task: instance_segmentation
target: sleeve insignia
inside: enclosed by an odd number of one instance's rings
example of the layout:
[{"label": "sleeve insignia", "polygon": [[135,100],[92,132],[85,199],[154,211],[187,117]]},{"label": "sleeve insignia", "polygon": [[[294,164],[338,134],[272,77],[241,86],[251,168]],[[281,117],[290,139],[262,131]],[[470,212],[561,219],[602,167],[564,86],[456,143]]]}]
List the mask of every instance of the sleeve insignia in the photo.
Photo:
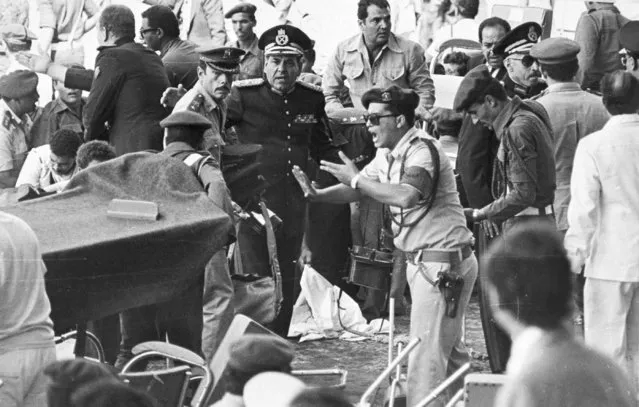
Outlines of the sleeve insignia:
[{"label": "sleeve insignia", "polygon": [[264,84],[264,79],[262,78],[254,78],[250,79],[247,79],[235,81],[233,82],[233,86],[234,86],[238,88],[245,88],[258,86]]},{"label": "sleeve insignia", "polygon": [[203,95],[198,93],[193,99],[189,105],[187,109],[194,112],[199,112],[204,102],[204,97]]},{"label": "sleeve insignia", "polygon": [[294,119],[294,123],[309,124],[313,124],[318,123],[318,119],[316,118],[314,114],[297,114]]},{"label": "sleeve insignia", "polygon": [[322,87],[303,81],[299,80],[297,80],[296,83],[298,85],[307,89],[308,89],[321,93],[323,93]]}]

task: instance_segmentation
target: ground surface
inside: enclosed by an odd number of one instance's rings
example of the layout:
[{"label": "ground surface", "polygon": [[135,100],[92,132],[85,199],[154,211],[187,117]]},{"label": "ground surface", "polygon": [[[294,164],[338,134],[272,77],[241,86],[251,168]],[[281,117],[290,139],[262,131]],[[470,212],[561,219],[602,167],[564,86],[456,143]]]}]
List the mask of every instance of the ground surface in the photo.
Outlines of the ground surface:
[{"label": "ground surface", "polygon": [[[350,342],[338,340],[325,340],[302,343],[297,345],[297,354],[294,364],[294,369],[315,369],[338,368],[348,370],[347,382],[345,392],[352,402],[358,401],[367,388],[387,366],[387,351],[388,347],[386,338],[381,337],[374,340],[368,340],[357,342]],[[471,350],[473,371],[489,372],[486,350],[480,318],[478,299],[474,295],[468,308],[466,318],[466,344]],[[398,337],[407,338],[409,324],[408,315],[396,318],[396,331]],[[387,385],[383,385],[376,395],[374,406],[382,405]],[[328,381],[312,380],[320,384],[326,385],[333,384]]]}]

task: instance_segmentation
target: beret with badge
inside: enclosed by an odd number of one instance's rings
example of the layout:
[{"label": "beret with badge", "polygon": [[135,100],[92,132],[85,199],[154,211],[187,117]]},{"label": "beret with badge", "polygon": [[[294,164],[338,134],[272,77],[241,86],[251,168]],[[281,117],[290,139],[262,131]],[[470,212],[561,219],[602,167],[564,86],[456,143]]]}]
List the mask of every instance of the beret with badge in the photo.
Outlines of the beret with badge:
[{"label": "beret with badge", "polygon": [[17,71],[11,72],[0,77],[0,97],[11,99],[18,99],[31,94],[37,91],[38,77],[36,73],[28,70],[19,70]]},{"label": "beret with badge", "polygon": [[313,48],[313,42],[303,31],[296,27],[289,25],[278,25],[267,30],[261,35],[258,41],[258,45],[259,49],[263,50],[265,56],[278,55],[294,55],[301,56],[307,50]]},{"label": "beret with badge", "polygon": [[0,27],[0,37],[6,42],[11,45],[26,45],[30,42],[37,39],[36,35],[23,25],[13,23],[15,24],[7,24]]},{"label": "beret with badge", "polygon": [[212,123],[202,115],[192,111],[181,111],[173,113],[160,122],[160,126],[163,128],[180,127],[190,127],[196,129],[206,130],[212,127]]},{"label": "beret with badge", "polygon": [[200,54],[200,60],[213,69],[221,72],[234,74],[239,72],[239,66],[241,58],[246,52],[242,50],[234,47],[201,47],[195,50]]},{"label": "beret with badge", "polygon": [[289,368],[294,356],[294,350],[291,344],[287,341],[277,336],[264,334],[248,334],[243,336],[231,344],[229,354],[228,366],[238,371],[250,373],[252,372],[279,371],[285,368]]},{"label": "beret with badge", "polygon": [[577,56],[581,48],[577,42],[566,38],[548,38],[533,46],[530,51],[530,56],[538,60],[539,63],[546,65],[554,65],[577,60]]},{"label": "beret with badge", "polygon": [[403,89],[395,85],[393,85],[386,89],[376,88],[371,89],[364,93],[361,100],[363,105],[367,110],[370,103],[378,103],[387,104],[391,107],[399,111],[414,110],[419,106],[419,95],[414,91],[410,89]]},{"label": "beret with badge", "polygon": [[230,9],[224,16],[226,19],[230,18],[235,14],[240,13],[244,13],[249,14],[253,16],[255,15],[257,8],[256,6],[250,3],[240,3]]},{"label": "beret with badge", "polygon": [[537,43],[542,33],[542,27],[538,24],[534,22],[526,22],[516,27],[506,34],[507,35],[497,43],[492,50],[493,54],[500,56],[508,56],[514,54],[528,54],[533,45]]},{"label": "beret with badge", "polygon": [[621,47],[627,51],[639,56],[639,21],[630,21],[621,28],[619,36],[620,40]]},{"label": "beret with badge", "polygon": [[487,66],[482,64],[469,72],[466,75],[462,80],[455,96],[453,107],[455,111],[460,112],[466,110],[481,97],[490,86],[502,86],[497,79],[493,78]]}]

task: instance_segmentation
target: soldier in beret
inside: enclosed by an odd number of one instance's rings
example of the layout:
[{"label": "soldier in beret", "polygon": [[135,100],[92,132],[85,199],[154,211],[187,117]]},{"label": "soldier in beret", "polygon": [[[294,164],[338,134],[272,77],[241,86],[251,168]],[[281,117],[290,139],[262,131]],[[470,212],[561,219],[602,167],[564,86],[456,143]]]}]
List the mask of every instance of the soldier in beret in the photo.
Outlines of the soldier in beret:
[{"label": "soldier in beret", "polygon": [[[502,234],[506,237],[507,230],[518,223],[532,219],[554,222],[552,204],[554,200],[555,182],[555,166],[552,141],[553,137],[551,124],[545,109],[536,102],[527,100],[522,101],[518,96],[508,97],[503,86],[491,76],[486,66],[478,66],[465,76],[455,97],[454,106],[455,110],[469,114],[474,122],[480,122],[494,129],[497,138],[500,142],[493,172],[492,189],[495,201],[481,208],[463,210],[469,222],[480,222],[484,232],[490,239]],[[505,369],[510,351],[510,339],[500,330],[491,330],[486,334],[492,339],[487,342],[492,371],[501,372]]]},{"label": "soldier in beret", "polygon": [[536,60],[530,56],[530,50],[534,44],[538,42],[543,30],[539,24],[532,22],[527,22],[516,27],[506,34],[494,47],[492,53],[503,58],[503,63],[508,73],[508,77],[513,82],[513,86],[505,85],[508,89],[512,88],[512,92],[521,98],[529,98],[538,94],[548,86],[541,79],[541,74]]},{"label": "soldier in beret", "polygon": [[0,120],[3,120],[0,124],[0,188],[14,187],[28,151],[28,142],[32,123],[27,114],[34,111],[39,97],[37,90],[38,78],[36,74],[26,70],[18,70],[0,77]]},{"label": "soldier in beret", "polygon": [[309,250],[304,250],[304,256],[300,259],[301,243],[305,234],[306,204],[291,171],[294,164],[306,169],[309,154],[317,163],[321,159],[338,161],[337,150],[331,141],[321,88],[298,80],[301,70],[303,51],[311,47],[311,40],[303,31],[291,25],[278,25],[264,32],[257,43],[265,55],[264,79],[250,79],[236,82],[228,99],[228,126],[235,126],[240,141],[244,143],[262,144],[263,148],[260,156],[261,172],[270,186],[263,195],[270,209],[283,219],[283,228],[277,238],[278,259],[281,267],[284,299],[281,312],[273,328],[281,335],[287,334],[298,284],[295,271],[295,261],[309,262]]},{"label": "soldier in beret", "polygon": [[621,62],[624,69],[632,74],[639,79],[639,21],[630,21],[620,29],[620,43],[623,49],[620,51],[621,57]]},{"label": "soldier in beret", "polygon": [[240,59],[240,72],[237,79],[261,78],[263,73],[264,57],[263,52],[258,46],[258,36],[253,32],[257,23],[255,15],[257,9],[256,6],[250,3],[239,3],[225,14],[225,18],[231,19],[232,23],[233,29],[237,37],[237,41],[231,41],[226,44],[227,46],[239,48],[246,52]]},{"label": "soldier in beret", "polygon": [[[419,97],[414,91],[392,86],[386,89],[373,88],[363,95],[362,102],[367,111],[367,124],[377,151],[375,158],[360,171],[352,160],[340,152],[341,164],[321,161],[321,169],[328,171],[340,181],[338,185],[318,190],[309,184],[307,195],[310,200],[322,202],[352,202],[367,196],[389,206],[395,247],[403,251],[408,261],[406,275],[413,300],[411,313],[410,336],[425,338],[410,355],[408,365],[408,396],[407,405],[414,406],[433,390],[452,372],[469,360],[461,339],[462,322],[477,274],[477,262],[471,248],[472,234],[467,228],[457,191],[452,166],[438,143],[424,132],[414,127],[415,111],[419,104]],[[443,272],[445,279],[453,275],[464,281],[458,293],[456,312],[447,311],[447,303],[436,283],[438,272]],[[439,399],[436,406],[443,406],[446,401]],[[297,175],[303,177],[300,168],[295,168]]]}]

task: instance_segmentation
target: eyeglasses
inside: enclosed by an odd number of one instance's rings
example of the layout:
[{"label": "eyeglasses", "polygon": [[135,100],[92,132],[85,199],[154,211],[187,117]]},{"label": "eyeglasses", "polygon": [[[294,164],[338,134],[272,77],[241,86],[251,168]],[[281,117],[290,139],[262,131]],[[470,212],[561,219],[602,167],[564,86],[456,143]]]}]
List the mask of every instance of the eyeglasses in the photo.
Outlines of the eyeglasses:
[{"label": "eyeglasses", "polygon": [[537,60],[529,55],[523,55],[520,57],[509,56],[508,58],[517,60],[521,61],[522,65],[526,68],[530,68],[533,64],[537,62]]},{"label": "eyeglasses", "polygon": [[140,29],[139,33],[141,38],[143,38],[146,33],[152,31],[158,30],[158,28],[149,28],[147,29]]},{"label": "eyeglasses", "polygon": [[398,115],[392,114],[383,115],[373,114],[375,113],[371,114],[366,113],[366,114],[362,115],[366,122],[370,122],[373,125],[379,125],[380,123],[380,118],[389,117],[395,117]]}]

